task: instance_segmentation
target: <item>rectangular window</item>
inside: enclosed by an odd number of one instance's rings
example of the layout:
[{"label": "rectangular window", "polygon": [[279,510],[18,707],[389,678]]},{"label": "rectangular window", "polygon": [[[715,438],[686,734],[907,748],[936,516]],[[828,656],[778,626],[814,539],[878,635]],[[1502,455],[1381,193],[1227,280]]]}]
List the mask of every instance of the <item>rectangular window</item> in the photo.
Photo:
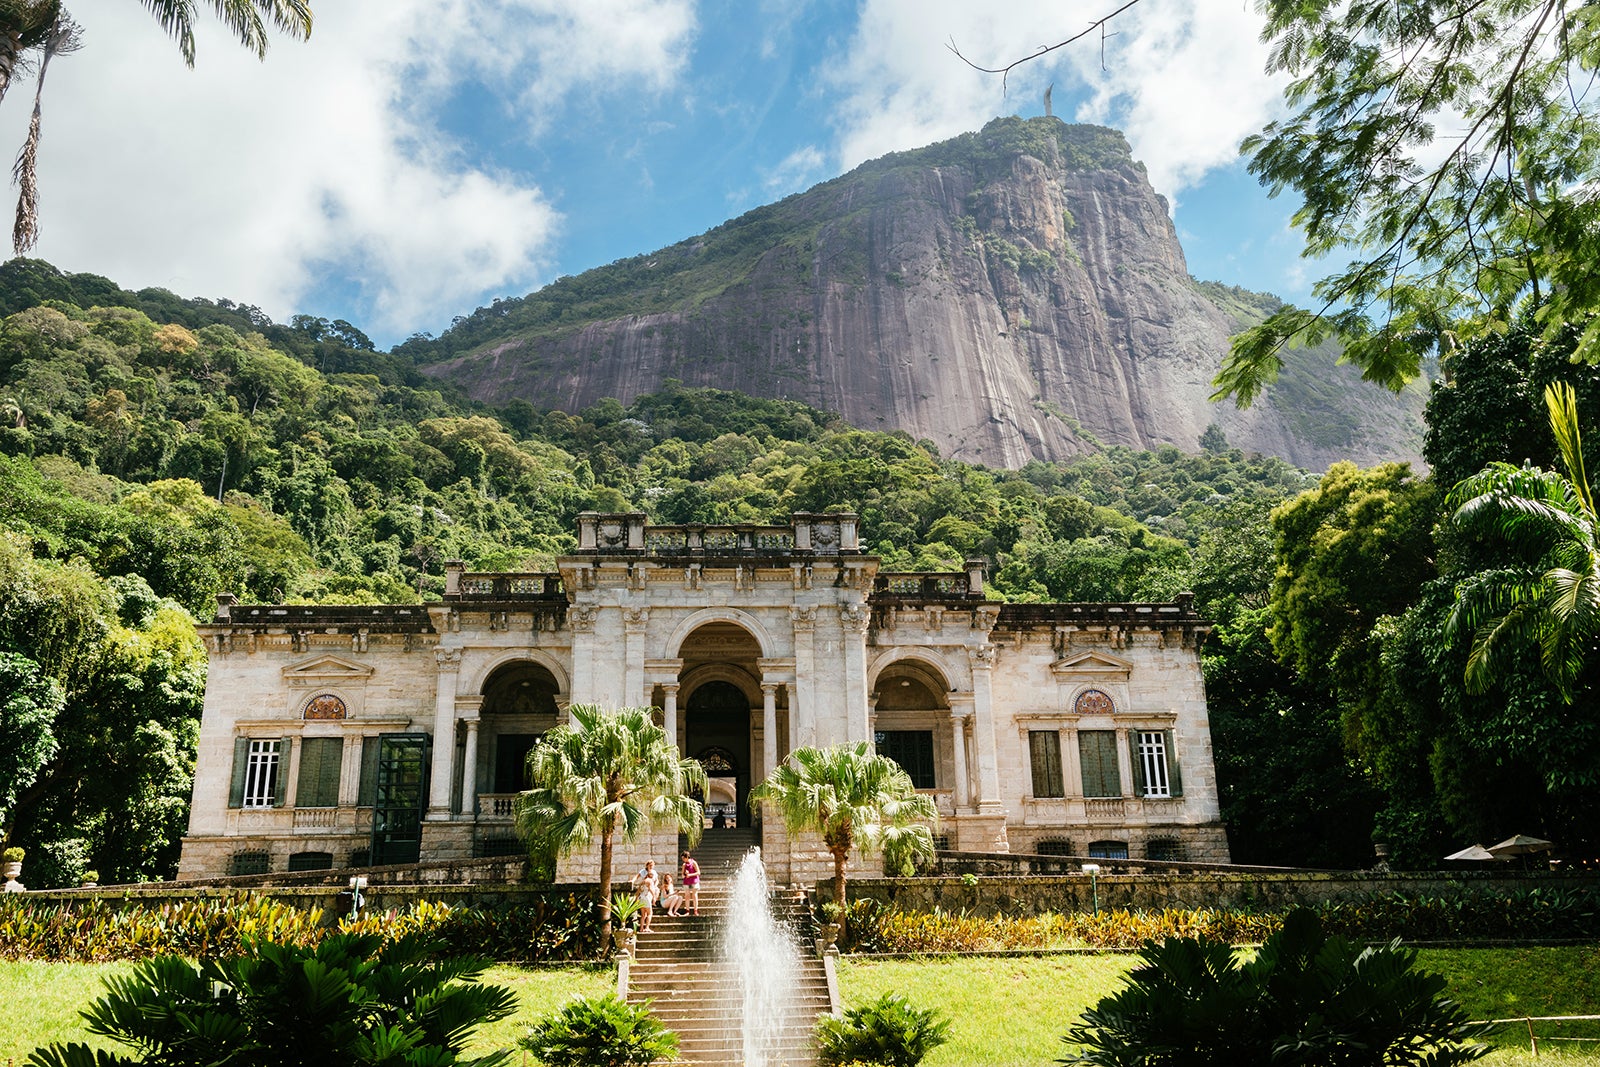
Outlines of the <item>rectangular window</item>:
[{"label": "rectangular window", "polygon": [[248,743],[241,808],[270,808],[277,804],[277,788],[279,776],[279,758],[281,743],[279,739],[265,740],[252,739]]},{"label": "rectangular window", "polygon": [[1137,754],[1143,787],[1142,795],[1146,797],[1165,798],[1171,795],[1167,770],[1167,754],[1164,731],[1141,731],[1136,734]]},{"label": "rectangular window", "polygon": [[295,803],[297,807],[334,807],[338,805],[342,758],[343,738],[306,738],[302,740]]},{"label": "rectangular window", "polygon": [[1032,796],[1046,798],[1059,798],[1065,795],[1062,775],[1059,731],[1030,731],[1028,735],[1032,776]]},{"label": "rectangular window", "polygon": [[1121,797],[1122,793],[1118,763],[1116,733],[1112,731],[1080,731],[1078,735],[1083,786],[1083,795],[1087,798]]},{"label": "rectangular window", "polygon": [[915,789],[935,789],[935,779],[933,749],[933,735],[931,731],[880,731],[875,733],[875,742],[877,753],[894,761],[910,776]]}]

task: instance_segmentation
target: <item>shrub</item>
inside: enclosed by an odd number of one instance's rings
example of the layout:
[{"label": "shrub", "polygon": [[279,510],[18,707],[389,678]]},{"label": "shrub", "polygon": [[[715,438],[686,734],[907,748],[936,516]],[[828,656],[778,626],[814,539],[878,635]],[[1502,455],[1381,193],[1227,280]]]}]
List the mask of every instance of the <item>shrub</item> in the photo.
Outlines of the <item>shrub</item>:
[{"label": "shrub", "polygon": [[486,963],[471,958],[435,958],[436,944],[412,935],[385,946],[377,935],[336,934],[312,948],[261,941],[250,943],[242,955],[193,962],[170,955],[141,963],[131,975],[106,979],[108,992],[83,1013],[90,1031],[141,1050],[143,1060],[95,1050],[81,1044],[55,1045],[34,1052],[29,1067],[115,1067],[143,1063],[174,1067],[207,1067],[217,1063],[271,1064],[275,1067],[315,1067],[331,1063],[365,1065],[438,1064],[484,1067],[505,1062],[508,1052],[468,1060],[458,1058],[474,1027],[512,1014],[516,1000],[509,989],[476,983]]},{"label": "shrub", "polygon": [[1467,1042],[1487,1031],[1469,1026],[1462,1007],[1443,996],[1444,978],[1415,968],[1415,953],[1394,944],[1362,949],[1340,937],[1326,937],[1315,914],[1299,909],[1286,915],[1282,929],[1268,938],[1252,961],[1241,964],[1229,943],[1207,937],[1171,938],[1140,950],[1144,964],[1129,974],[1126,986],[1086,1011],[1064,1040],[1082,1046],[1082,1052],[1057,1062],[1129,1067],[1159,1064],[1209,1065],[1271,1064],[1283,1067],[1408,1064],[1448,1067],[1478,1059],[1488,1047]]},{"label": "shrub", "polygon": [[0,861],[7,863],[22,863],[26,854],[24,849],[16,846],[12,846],[0,851]]},{"label": "shrub", "polygon": [[847,1009],[842,1018],[826,1017],[819,1020],[816,1030],[819,1048],[819,1062],[826,1067],[835,1067],[855,1063],[884,1065],[888,1067],[915,1067],[929,1052],[948,1041],[950,1025],[935,1009],[917,1009],[905,998],[896,994],[884,994],[878,1000],[858,1008]]},{"label": "shrub", "polygon": [[549,1067],[645,1067],[660,1060],[677,1058],[678,1038],[657,1020],[646,1005],[630,1005],[613,993],[601,997],[575,1000],[533,1028],[519,1042],[520,1046]]}]

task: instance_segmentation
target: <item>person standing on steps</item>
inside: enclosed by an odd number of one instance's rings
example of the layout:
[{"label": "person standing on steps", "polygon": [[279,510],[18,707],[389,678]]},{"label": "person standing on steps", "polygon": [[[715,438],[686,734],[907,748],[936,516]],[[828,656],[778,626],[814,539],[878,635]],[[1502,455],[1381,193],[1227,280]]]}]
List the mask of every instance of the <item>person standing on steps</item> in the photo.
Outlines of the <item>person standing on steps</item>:
[{"label": "person standing on steps", "polygon": [[682,864],[682,873],[681,882],[685,897],[693,915],[699,915],[699,890],[700,868],[688,850],[682,852],[681,860]]},{"label": "person standing on steps", "polygon": [[633,889],[641,905],[641,932],[650,932],[654,905],[660,891],[660,883],[654,860],[648,860],[645,865],[635,876],[632,882]]}]

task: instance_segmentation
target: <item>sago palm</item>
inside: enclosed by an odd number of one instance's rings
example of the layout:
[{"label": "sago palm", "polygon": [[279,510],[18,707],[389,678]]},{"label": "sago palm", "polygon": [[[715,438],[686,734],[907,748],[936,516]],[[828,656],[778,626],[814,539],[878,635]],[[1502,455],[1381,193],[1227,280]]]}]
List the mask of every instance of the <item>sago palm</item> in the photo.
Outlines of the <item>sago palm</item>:
[{"label": "sago palm", "polygon": [[1457,603],[1449,619],[1450,634],[1470,631],[1474,635],[1464,678],[1469,691],[1483,693],[1509,664],[1511,658],[1536,646],[1543,671],[1569,704],[1600,639],[1600,522],[1583,460],[1575,394],[1570,385],[1556,383],[1544,391],[1550,419],[1564,470],[1560,473],[1496,463],[1460,483],[1450,495],[1456,525],[1500,542],[1510,558],[1508,565],[1476,574],[1457,585]]},{"label": "sago palm", "polygon": [[846,869],[851,848],[860,847],[863,852],[885,850],[908,856],[931,857],[934,851],[930,826],[937,824],[937,808],[931,797],[917,793],[909,775],[891,759],[871,752],[865,742],[821,748],[799,748],[751,793],[751,801],[771,801],[781,814],[790,833],[812,831],[820,834],[834,861],[834,897],[840,908],[841,926],[847,922]]},{"label": "sago palm", "polygon": [[697,842],[703,827],[703,808],[689,793],[707,788],[706,773],[696,760],[681,757],[647,708],[624,708],[609,712],[594,705],[573,705],[570,709],[571,723],[550,731],[530,752],[528,763],[532,788],[520,794],[515,803],[515,826],[531,847],[566,855],[600,841],[599,896],[602,920],[602,949],[611,942],[611,890],[614,847],[618,833],[626,843],[654,824],[670,824]]}]

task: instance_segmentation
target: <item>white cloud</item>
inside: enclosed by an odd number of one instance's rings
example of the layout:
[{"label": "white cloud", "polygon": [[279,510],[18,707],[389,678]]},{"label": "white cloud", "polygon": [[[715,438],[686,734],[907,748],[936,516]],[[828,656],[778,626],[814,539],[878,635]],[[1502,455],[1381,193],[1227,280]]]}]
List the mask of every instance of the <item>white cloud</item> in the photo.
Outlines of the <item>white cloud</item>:
[{"label": "white cloud", "polygon": [[[1041,111],[1043,90],[1054,81],[1057,115],[1116,126],[1128,135],[1136,157],[1145,162],[1156,190],[1174,196],[1201,179],[1208,170],[1235,161],[1239,139],[1269,119],[1277,105],[1282,84],[1263,73],[1266,51],[1259,39],[1261,21],[1251,5],[1185,0],[1147,0],[1116,18],[1107,28],[1104,72],[1098,33],[1015,69],[1004,94],[1000,77],[971,70],[949,51],[951,41],[976,64],[997,67],[1067,37],[1118,5],[1073,5],[1078,13],[1066,17],[1058,0],[1013,0],[1000,8],[954,0],[865,0],[854,36],[824,77],[845,98],[837,114],[841,153],[846,167],[891,150],[910,148],[976,128],[997,114]],[[1067,114],[1075,96],[1083,101],[1074,114]]]},{"label": "white cloud", "polygon": [[826,165],[825,155],[816,146],[808,144],[793,151],[773,168],[762,173],[764,191],[771,197],[780,197],[807,187],[815,182],[823,172]]},{"label": "white cloud", "polygon": [[[361,290],[360,310],[375,333],[405,334],[462,310],[487,289],[532,285],[547,260],[561,220],[541,190],[524,178],[472,162],[442,126],[440,107],[470,78],[536,125],[557,104],[580,93],[606,93],[623,80],[663,90],[681,71],[695,27],[691,0],[350,0],[318,4],[315,31],[307,44],[276,38],[266,62],[258,62],[216,27],[202,22],[196,70],[190,71],[147,12],[125,0],[77,0],[72,9],[86,30],[86,48],[52,66],[45,96],[40,255],[67,269],[94,271],[129,286],[161,285],[186,295],[227,296],[256,303],[278,319],[300,308],[318,274],[348,279]],[[0,113],[0,146],[20,145],[27,88],[18,85]]]}]

